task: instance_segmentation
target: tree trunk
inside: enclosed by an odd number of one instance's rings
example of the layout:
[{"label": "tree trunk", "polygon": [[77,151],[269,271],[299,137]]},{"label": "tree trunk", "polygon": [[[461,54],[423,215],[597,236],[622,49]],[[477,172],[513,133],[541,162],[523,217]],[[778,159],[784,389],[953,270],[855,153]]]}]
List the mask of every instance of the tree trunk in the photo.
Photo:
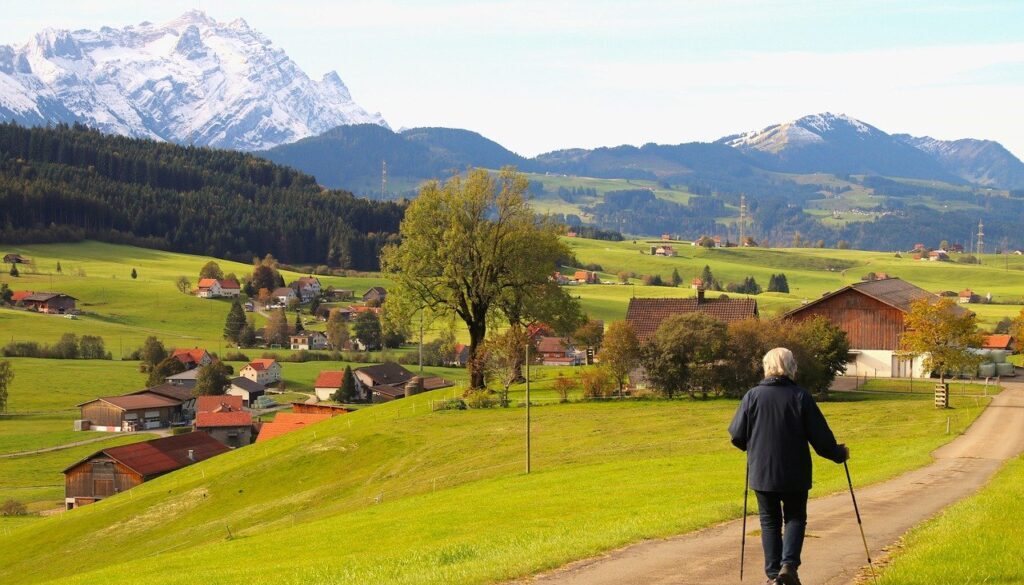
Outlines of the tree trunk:
[{"label": "tree trunk", "polygon": [[477,352],[484,341],[486,336],[486,323],[482,321],[475,323],[467,323],[470,336],[469,357],[468,355],[467,368],[469,369],[470,389],[473,390],[484,388],[485,384],[484,369],[477,359],[478,355]]}]

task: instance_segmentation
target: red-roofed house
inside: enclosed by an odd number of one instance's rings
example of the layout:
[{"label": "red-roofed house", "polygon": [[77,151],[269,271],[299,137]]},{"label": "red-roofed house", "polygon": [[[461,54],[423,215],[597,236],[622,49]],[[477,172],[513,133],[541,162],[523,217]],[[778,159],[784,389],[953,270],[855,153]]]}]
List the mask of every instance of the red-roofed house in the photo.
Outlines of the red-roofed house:
[{"label": "red-roofed house", "polygon": [[573,279],[578,283],[591,284],[597,284],[600,282],[597,272],[582,270],[575,271]]},{"label": "red-roofed house", "polygon": [[1016,352],[1016,340],[1012,335],[1006,334],[996,334],[986,336],[982,347],[985,349],[992,349],[1007,350],[1012,352]]},{"label": "red-roofed house", "polygon": [[332,395],[341,388],[344,377],[344,371],[321,371],[314,383],[314,391],[319,401],[327,401],[331,400]]},{"label": "red-roofed house", "polygon": [[16,303],[20,301],[24,301],[25,299],[33,294],[33,291],[27,290],[21,290],[19,291],[14,291],[12,295],[11,302]]},{"label": "red-roofed house", "polygon": [[65,477],[65,505],[68,510],[115,495],[161,475],[226,452],[229,448],[205,433],[192,432],[101,450],[63,470]]},{"label": "red-roofed house", "polygon": [[201,298],[211,298],[236,297],[240,295],[241,291],[240,283],[233,279],[229,280],[225,279],[201,278],[197,285],[197,296]]},{"label": "red-roofed house", "polygon": [[203,395],[196,398],[195,407],[195,413],[227,412],[232,411],[241,411],[244,403],[243,398],[239,396],[225,394],[216,396]]},{"label": "red-roofed house", "polygon": [[251,413],[240,410],[228,409],[206,412],[198,412],[195,419],[194,430],[204,432],[230,448],[235,448],[251,444],[253,440],[252,423],[252,417]]},{"label": "red-roofed house", "polygon": [[718,298],[711,299],[705,298],[704,291],[699,289],[695,298],[637,298],[631,299],[627,309],[626,320],[633,328],[639,340],[643,343],[652,336],[665,319],[676,314],[702,312],[726,323],[758,317],[757,301],[753,299],[745,298],[740,299]]},{"label": "red-roofed house", "polygon": [[467,365],[469,357],[469,346],[461,343],[457,343],[454,348],[454,355],[452,360],[447,365],[451,367],[464,367]]},{"label": "red-roofed house", "polygon": [[698,290],[703,289],[704,283],[701,278],[698,277],[691,280],[691,289]]},{"label": "red-roofed house", "polygon": [[240,375],[265,386],[277,382],[281,380],[281,365],[273,359],[257,359],[252,361],[240,370]]},{"label": "red-roofed house", "polygon": [[975,295],[971,289],[966,289],[959,292],[959,303],[966,304],[973,303],[977,301],[977,295]]},{"label": "red-roofed house", "polygon": [[212,357],[204,348],[194,348],[190,349],[173,349],[172,356],[182,362],[187,369],[191,369],[208,365],[214,362]]}]

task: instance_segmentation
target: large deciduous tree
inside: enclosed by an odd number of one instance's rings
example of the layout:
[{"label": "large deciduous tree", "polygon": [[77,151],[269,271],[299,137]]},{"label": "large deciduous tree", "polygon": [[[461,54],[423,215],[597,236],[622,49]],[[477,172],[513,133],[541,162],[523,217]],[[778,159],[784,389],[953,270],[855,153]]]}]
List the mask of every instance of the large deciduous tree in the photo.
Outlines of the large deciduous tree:
[{"label": "large deciduous tree", "polygon": [[976,368],[981,357],[969,350],[973,347],[980,347],[983,342],[982,335],[978,332],[974,314],[958,307],[953,299],[946,297],[932,299],[927,297],[912,301],[910,310],[905,319],[906,331],[900,336],[900,348],[905,355],[924,357],[923,364],[926,369],[938,372],[942,383],[948,373],[956,373],[966,369]]},{"label": "large deciduous tree", "polygon": [[688,313],[671,316],[662,323],[643,349],[643,364],[652,383],[670,399],[681,391],[687,391],[693,396],[698,392],[705,396],[709,393],[717,390],[728,347],[726,339],[727,329],[725,324],[704,313]]},{"label": "large deciduous tree", "polygon": [[606,368],[618,386],[619,395],[622,394],[624,382],[629,373],[639,365],[641,356],[640,344],[633,328],[627,321],[616,321],[609,326],[608,330],[604,335],[600,351],[597,356],[602,366]]},{"label": "large deciduous tree", "polygon": [[[498,316],[513,324],[529,322],[535,319],[523,293],[533,290],[556,295],[551,301],[570,300],[564,290],[545,286],[559,258],[572,256],[558,237],[558,228],[554,223],[537,217],[525,199],[529,180],[523,175],[507,167],[495,176],[483,169],[471,169],[463,176],[455,176],[443,184],[432,182],[426,184],[408,208],[400,228],[401,244],[386,247],[382,253],[382,268],[396,286],[389,295],[411,298],[417,306],[425,306],[437,314],[454,313],[466,324],[469,335],[470,386],[476,389],[484,387],[484,373],[474,357],[486,338],[489,321]],[[522,311],[519,315],[508,313]]]},{"label": "large deciduous tree", "polygon": [[231,369],[220,361],[216,361],[208,365],[201,367],[196,379],[196,385],[193,389],[193,395],[197,396],[204,395],[224,395],[230,382]]}]

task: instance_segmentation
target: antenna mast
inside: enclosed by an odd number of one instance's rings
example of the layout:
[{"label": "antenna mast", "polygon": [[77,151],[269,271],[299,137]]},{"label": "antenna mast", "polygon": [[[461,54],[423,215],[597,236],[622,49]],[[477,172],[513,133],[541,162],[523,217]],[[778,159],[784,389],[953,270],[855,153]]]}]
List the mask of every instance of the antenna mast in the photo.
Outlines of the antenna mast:
[{"label": "antenna mast", "polygon": [[739,233],[739,240],[738,244],[741,248],[745,246],[745,230],[746,208],[745,195],[741,193],[740,206]]},{"label": "antenna mast", "polygon": [[977,237],[976,248],[976,254],[980,256],[983,254],[984,248],[984,240],[983,221],[979,220]]},{"label": "antenna mast", "polygon": [[381,191],[381,199],[383,200],[387,198],[387,169],[386,160],[382,160],[382,168]]}]

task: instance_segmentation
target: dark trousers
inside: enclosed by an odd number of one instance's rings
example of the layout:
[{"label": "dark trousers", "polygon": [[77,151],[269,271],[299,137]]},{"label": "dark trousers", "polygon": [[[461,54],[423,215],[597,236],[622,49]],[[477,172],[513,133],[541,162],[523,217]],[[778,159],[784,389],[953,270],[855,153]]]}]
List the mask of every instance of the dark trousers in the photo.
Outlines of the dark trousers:
[{"label": "dark trousers", "polygon": [[789,565],[796,569],[800,564],[800,557],[805,534],[807,510],[808,491],[792,492],[768,492],[756,491],[762,532],[762,543],[765,559],[765,573],[771,579],[776,578],[783,564]]}]

